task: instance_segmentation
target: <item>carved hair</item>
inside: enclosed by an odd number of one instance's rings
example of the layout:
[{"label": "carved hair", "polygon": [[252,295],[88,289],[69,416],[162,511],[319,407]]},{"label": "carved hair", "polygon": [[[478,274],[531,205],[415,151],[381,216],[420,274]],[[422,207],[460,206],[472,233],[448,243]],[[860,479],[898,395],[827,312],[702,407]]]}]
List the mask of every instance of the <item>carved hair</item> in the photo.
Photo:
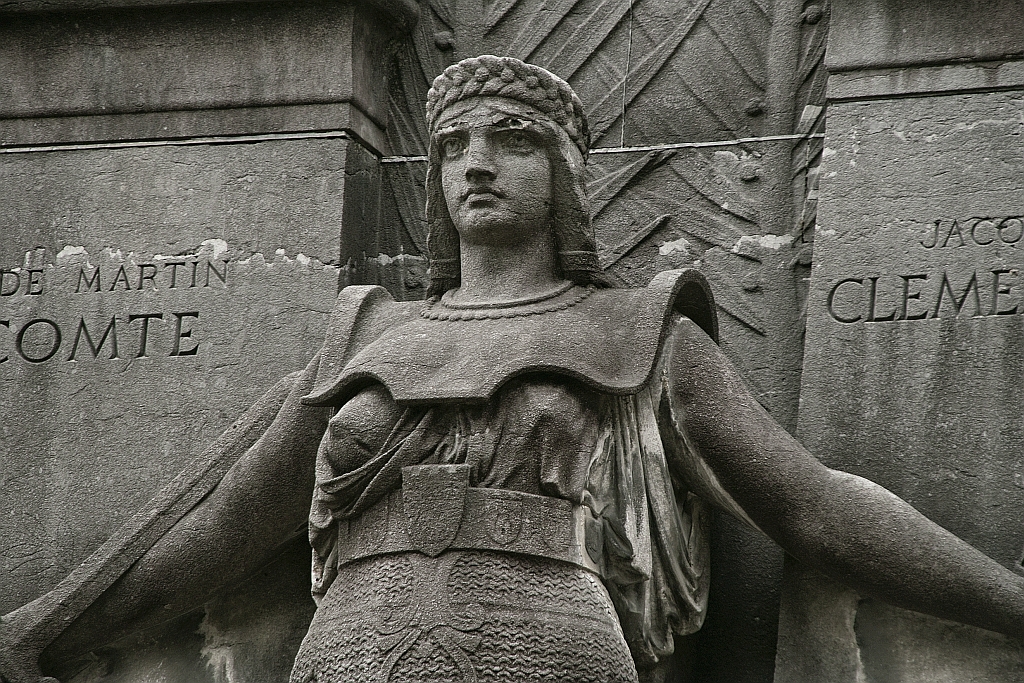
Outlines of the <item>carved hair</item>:
[{"label": "carved hair", "polygon": [[508,98],[527,104],[547,115],[562,128],[579,149],[581,154],[586,157],[590,143],[589,129],[581,101],[567,82],[542,68],[513,58],[485,55],[478,57],[465,59],[449,67],[435,79],[427,97],[427,121],[432,134],[442,111],[454,103],[474,96],[491,96]]},{"label": "carved hair", "polygon": [[580,284],[602,283],[585,184],[585,161],[590,142],[589,129],[580,100],[566,82],[542,68],[511,58],[487,55],[463,60],[449,67],[435,80],[428,94],[427,119],[431,136],[428,150],[427,193],[428,248],[430,263],[430,284],[427,296],[437,296],[460,284],[459,238],[445,203],[441,181],[441,155],[435,140],[435,129],[443,111],[452,104],[473,97],[503,97],[527,104],[546,116],[538,122],[543,132],[552,169],[553,187],[552,227],[558,251],[558,262],[563,276]]}]

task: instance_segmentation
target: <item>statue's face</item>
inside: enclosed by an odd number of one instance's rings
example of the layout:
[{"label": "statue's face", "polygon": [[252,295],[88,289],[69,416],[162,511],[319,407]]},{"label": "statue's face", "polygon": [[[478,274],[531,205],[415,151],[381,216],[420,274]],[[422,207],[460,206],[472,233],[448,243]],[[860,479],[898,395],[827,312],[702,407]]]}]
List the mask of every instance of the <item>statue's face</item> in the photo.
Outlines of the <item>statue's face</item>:
[{"label": "statue's face", "polygon": [[436,142],[441,158],[441,180],[448,211],[461,239],[471,243],[512,244],[525,239],[541,230],[550,230],[552,194],[552,173],[550,160],[537,123],[545,115],[530,106],[508,99],[496,97],[478,97],[459,102],[446,109],[437,125]]}]

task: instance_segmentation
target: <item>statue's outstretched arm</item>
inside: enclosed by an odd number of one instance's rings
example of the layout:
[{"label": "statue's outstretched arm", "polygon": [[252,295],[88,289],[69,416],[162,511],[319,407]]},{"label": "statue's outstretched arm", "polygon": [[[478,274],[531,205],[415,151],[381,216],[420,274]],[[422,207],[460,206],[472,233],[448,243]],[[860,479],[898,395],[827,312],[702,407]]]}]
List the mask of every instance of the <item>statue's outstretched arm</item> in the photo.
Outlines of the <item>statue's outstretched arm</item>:
[{"label": "statue's outstretched arm", "polygon": [[898,606],[1024,638],[1024,580],[931,521],[893,493],[861,477],[827,468],[810,454],[761,408],[723,352],[693,323],[683,319],[669,340],[666,397],[672,413],[664,418],[674,424],[675,444],[666,444],[677,454],[684,450],[707,465],[722,488],[758,527],[796,558],[869,595],[876,596]]},{"label": "statue's outstretched arm", "polygon": [[[279,545],[305,530],[313,485],[316,450],[329,418],[327,409],[302,406],[298,399],[311,390],[318,362],[316,358],[305,371],[285,379],[247,413],[192,467],[181,475],[53,591],[6,616],[0,625],[0,677],[21,683],[19,669],[32,669],[41,650],[44,664],[63,662],[138,630],[175,618],[203,603],[215,590],[234,582],[271,559]],[[238,430],[250,432],[252,436],[231,433]]]}]

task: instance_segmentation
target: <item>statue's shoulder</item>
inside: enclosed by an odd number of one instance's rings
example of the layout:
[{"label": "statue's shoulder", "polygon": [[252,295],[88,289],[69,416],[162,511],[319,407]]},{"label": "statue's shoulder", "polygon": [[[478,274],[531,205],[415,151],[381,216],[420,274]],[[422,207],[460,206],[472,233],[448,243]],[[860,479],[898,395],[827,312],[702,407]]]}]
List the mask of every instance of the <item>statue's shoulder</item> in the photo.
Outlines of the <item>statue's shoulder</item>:
[{"label": "statue's shoulder", "polygon": [[325,342],[321,351],[321,359],[313,389],[308,396],[303,398],[303,403],[316,404],[352,358],[390,329],[404,324],[418,317],[422,302],[397,302],[385,288],[377,285],[353,285],[343,288],[339,293],[327,327]]},{"label": "statue's shoulder", "polygon": [[432,315],[421,303],[396,303],[380,288],[349,292],[342,312],[332,321],[315,390],[302,401],[311,405],[339,405],[366,384],[381,383],[398,403],[485,402],[509,379],[531,373],[560,375],[606,393],[630,394],[640,390],[650,378],[674,317],[679,314],[692,318],[711,338],[717,338],[717,321],[711,290],[700,272],[690,269],[660,273],[647,288],[601,288],[570,297],[565,306],[529,315],[464,317]]},{"label": "statue's shoulder", "polygon": [[642,289],[612,289],[606,290],[609,301],[625,301],[640,299],[644,303],[638,307],[651,324],[659,325],[659,334],[663,336],[667,330],[667,325],[673,315],[678,314],[686,316],[702,328],[707,335],[717,343],[718,339],[718,324],[717,311],[710,286],[705,277],[697,269],[687,268],[660,272],[655,276],[647,287]]}]

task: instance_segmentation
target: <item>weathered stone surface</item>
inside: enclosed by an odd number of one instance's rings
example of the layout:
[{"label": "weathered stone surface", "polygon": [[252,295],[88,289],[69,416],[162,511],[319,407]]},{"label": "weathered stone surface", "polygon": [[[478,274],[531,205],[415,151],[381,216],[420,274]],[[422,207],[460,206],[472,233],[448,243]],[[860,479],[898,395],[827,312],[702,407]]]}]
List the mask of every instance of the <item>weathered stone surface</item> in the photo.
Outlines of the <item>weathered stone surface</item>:
[{"label": "weathered stone surface", "polygon": [[[6,218],[0,241],[0,486],[0,614],[51,588],[204,449],[283,373],[303,367],[323,340],[323,327],[338,290],[355,275],[344,264],[363,255],[379,221],[379,152],[385,150],[386,97],[392,40],[413,21],[418,8],[407,2],[204,3],[101,0],[92,3],[20,2],[0,7],[4,69],[0,79],[0,181]],[[308,591],[308,546],[304,540],[264,573],[213,599],[204,611],[105,648],[73,680],[278,680],[286,677],[312,611]],[[62,680],[82,666],[75,662],[60,672]]]},{"label": "weathered stone surface", "polygon": [[80,247],[65,247],[56,257],[42,249],[19,268],[4,270],[7,296],[0,303],[0,374],[3,378],[2,441],[3,512],[0,523],[4,567],[0,609],[6,612],[49,588],[109,536],[110,532],[143,504],[286,370],[302,369],[321,342],[323,326],[336,292],[339,269],[299,254],[246,252],[214,237],[191,253],[168,256],[139,251],[87,251]]},{"label": "weathered stone surface", "polygon": [[[222,4],[234,2],[279,2],[279,0],[11,0],[4,4],[0,11],[7,13],[63,12],[118,8],[149,7],[160,7],[182,5]],[[390,19],[406,30],[414,23],[418,14],[418,8],[413,0],[363,0],[362,4],[388,13]]]},{"label": "weathered stone surface", "polygon": [[838,584],[833,580],[796,562],[793,557],[786,557],[779,618],[777,660],[774,683],[805,683],[809,681],[857,681],[861,665],[853,625],[858,597],[856,591]]},{"label": "weathered stone surface", "polygon": [[[416,230],[422,206],[417,186],[423,179],[393,163],[395,184],[385,192],[384,201],[405,204],[398,210],[386,206],[387,221],[379,220],[377,179],[381,169],[366,149],[350,147],[345,137],[337,136],[326,139],[262,141],[255,145],[210,146],[141,152],[134,150],[62,153],[57,162],[35,168],[26,163],[15,186],[25,199],[27,222],[19,225],[19,243],[12,248],[12,264],[37,245],[47,246],[50,252],[31,256],[27,266],[45,262],[65,246],[85,245],[91,258],[109,245],[133,258],[152,259],[154,254],[195,254],[206,239],[223,239],[242,261],[259,252],[268,258],[280,243],[288,258],[301,251],[328,266],[344,265],[343,282],[380,282],[409,299],[423,294],[426,268]],[[816,162],[814,147],[806,139],[793,146],[782,140],[723,147],[715,151],[684,150],[672,154],[628,152],[592,157],[602,263],[610,266],[613,277],[632,284],[644,282],[651,273],[667,268],[700,264],[722,295],[724,350],[741,365],[758,398],[782,423],[790,423],[795,412],[795,387],[799,374],[800,329],[798,316],[799,290],[792,285],[802,271],[799,232],[813,223],[813,204],[806,204],[804,192],[796,192],[796,219],[787,193],[792,175],[807,174],[810,190]],[[779,48],[787,40],[795,44],[800,32],[774,30],[766,37],[765,14],[751,3],[712,4],[700,3],[695,10],[683,5],[648,3],[636,11],[635,37],[633,15],[617,23],[592,10],[597,3],[555,3],[551,17],[565,9],[563,22],[538,21],[522,28],[517,12],[532,11],[530,2],[506,4],[503,24],[497,11],[477,18],[463,2],[446,8],[457,13],[449,17],[442,2],[426,10],[438,31],[421,27],[429,47],[436,47],[442,63],[452,49],[439,24],[453,21],[458,55],[479,52],[474,40],[485,38],[517,48],[517,41],[537,47],[536,58],[558,70],[566,58],[582,71],[576,79],[594,103],[603,145],[660,143],[666,141],[734,138],[745,134],[788,133],[797,117],[801,132],[809,132],[817,116],[811,103],[800,118],[794,115],[801,97],[779,85],[778,77],[798,70],[808,91],[820,93],[822,80],[813,76],[814,49],[800,54]],[[301,104],[304,97],[317,97],[318,86],[288,92],[282,105],[249,93],[240,100],[202,100],[200,110],[187,109],[198,92],[165,100],[177,111],[159,112],[161,93],[121,112],[0,120],[0,135],[5,142],[32,144],[88,140],[168,138],[208,135],[293,134],[288,131],[345,131],[345,135],[367,141],[375,151],[389,151],[380,132],[381,121],[347,100]],[[843,58],[856,68],[858,58],[871,51],[910,62],[940,62],[932,67],[910,71],[886,68],[866,75],[858,71],[837,72],[830,87],[835,101],[852,102],[861,98],[967,89],[1008,89],[1022,85],[1020,62],[1002,61],[997,64],[947,65],[943,61],[968,57],[993,59],[1005,57],[1014,24],[985,15],[978,23],[982,31],[951,41],[949,28],[968,18],[961,9],[939,5],[912,39],[901,38],[901,32],[913,19],[919,22],[923,9],[909,4],[918,16],[898,12],[878,18],[880,28],[864,43],[863,52],[845,56],[838,41],[835,50],[837,70]],[[966,680],[981,677],[1002,680],[1016,676],[1013,653],[1002,640],[957,627],[948,627],[958,641],[947,648],[936,648],[932,623],[870,603],[861,603],[858,610],[842,611],[852,598],[849,592],[831,596],[832,584],[813,586],[808,581],[803,587],[829,605],[832,631],[826,632],[817,621],[819,653],[829,654],[838,641],[870,680],[889,680],[886,676],[902,676],[907,680],[941,680],[940,674]],[[772,640],[773,624],[745,624],[751,613],[771,615],[776,598],[761,586],[771,585],[778,563],[778,549],[728,520],[718,522],[719,558],[709,627],[697,637],[712,647],[687,645],[685,654],[699,662],[698,674],[722,681],[764,680],[765,662],[772,659],[763,644]],[[279,632],[274,625],[258,626],[267,613],[245,615],[237,621],[209,631],[204,625],[205,645],[196,637],[191,644],[218,667],[202,675],[253,680],[270,679],[270,672],[257,666],[231,668],[220,649],[227,641],[244,649],[262,647],[262,639]],[[923,483],[918,473],[931,464],[928,458],[915,453],[915,472],[885,480],[886,474],[874,475],[875,456],[859,455],[864,469],[837,460],[829,462],[862,471],[914,499],[916,505],[953,517],[961,513],[950,500],[960,493],[960,480],[939,489],[944,501],[924,503],[934,482]],[[990,263],[982,256],[964,266],[936,260],[936,267],[950,268],[950,290],[941,292],[941,276],[935,294],[951,314],[960,303],[948,303],[963,294],[970,272],[977,272],[978,312],[985,306],[985,293],[994,291],[1009,309],[1017,302],[1015,283],[1010,292],[1000,293],[998,288],[1014,276],[1010,261],[996,284],[980,280]],[[822,17],[827,15],[828,2],[803,8],[801,3],[773,3],[776,28],[800,25],[804,42],[824,46]],[[945,124],[955,106],[981,127],[998,125],[998,116],[1015,116],[1013,107],[998,113],[996,122],[984,120],[971,111],[976,101],[962,97],[935,109],[907,110],[899,115],[912,122],[918,116]],[[158,644],[150,650],[136,643],[128,648],[139,661],[123,661],[113,676],[126,681],[145,675],[171,651]],[[214,93],[220,88],[218,72],[226,73],[225,82],[242,83],[259,77],[236,65],[203,63],[211,80],[201,86]],[[885,213],[873,205],[878,194],[849,192],[843,220],[866,207],[876,212],[864,220],[874,220]],[[173,229],[148,213],[151,207],[182,220],[181,235],[168,239],[168,244],[148,242],[150,235],[164,235]],[[889,153],[888,163],[873,169],[881,176],[904,171],[884,144],[864,145],[868,156]],[[60,187],[37,192],[33,183],[40,177],[62,176],[69,168],[72,184],[62,196]],[[962,323],[951,323],[936,336],[912,334],[914,342],[928,336],[926,343],[941,345],[959,339]],[[840,258],[849,267],[872,268],[887,252],[882,248],[861,259],[842,251]],[[282,287],[323,286],[320,272],[288,271],[291,283]],[[920,164],[910,161],[912,169],[892,193],[917,194]],[[588,60],[592,50],[580,50],[576,56],[557,47],[578,44],[566,38],[581,28],[597,58]],[[73,222],[52,221],[57,214],[70,215],[81,224],[94,216],[106,221],[110,230],[96,223],[94,232],[76,231]],[[228,15],[249,20],[249,9],[232,12],[224,7],[198,11],[214,25]],[[121,170],[95,162],[105,155],[130,169],[121,186],[133,189],[126,194],[113,189]],[[1001,531],[982,528],[988,521],[978,514],[967,520],[963,535],[978,532],[998,536]],[[893,376],[892,369],[873,366],[854,375],[858,382]],[[181,659],[181,667],[167,676],[193,680],[201,678],[192,661]],[[834,302],[838,307],[856,302],[856,283],[846,283]],[[725,72],[743,74],[751,83],[707,86]],[[879,311],[885,302],[882,275],[894,278],[903,271],[881,269],[875,290]],[[868,344],[872,353],[884,353],[900,343],[880,335]],[[243,30],[233,47],[251,53],[260,42]],[[294,637],[296,613],[282,613],[283,637]],[[610,38],[599,53],[597,36],[607,38],[590,24],[598,20],[606,22]],[[983,471],[979,478],[999,479],[1013,473],[1011,466]],[[1009,135],[1010,145],[994,145],[977,163],[988,163],[1014,142]],[[177,636],[185,642],[198,620],[176,624]],[[27,335],[28,354],[46,351],[45,341]],[[260,19],[245,26],[252,29],[281,8],[269,7],[252,14]],[[941,390],[960,391],[962,382],[947,378],[934,384]],[[244,324],[255,329],[264,324],[253,311],[245,308]],[[975,191],[966,183],[943,186],[945,195]],[[146,0],[96,1],[92,5],[150,5]],[[147,185],[152,176],[174,184],[167,193]],[[60,199],[60,206],[28,205],[49,194]],[[254,291],[262,289],[254,270],[241,273]],[[224,197],[220,205],[182,194],[187,190],[199,195]],[[998,225],[982,224],[974,226],[985,242],[985,229],[1000,237]],[[112,100],[121,108],[130,89],[114,90]],[[981,9],[994,13],[1014,11],[1013,3]],[[664,111],[682,111],[701,113],[667,120]],[[991,335],[970,333],[971,344],[991,341]],[[1011,155],[997,162],[1010,170],[1020,162]],[[76,207],[74,197],[93,194],[91,204]],[[908,302],[912,307],[925,296],[908,289]],[[39,8],[44,2],[15,2],[15,8]],[[634,63],[625,58],[627,25]],[[917,264],[909,253],[892,268]],[[175,11],[161,10],[156,14],[174,24]],[[110,49],[123,56],[124,43],[114,39]],[[1007,389],[1002,399],[1019,402],[1019,394]],[[1006,359],[1014,376],[1019,377],[1019,362]],[[988,180],[994,172],[991,168],[970,178]],[[1013,336],[1001,341],[1008,350],[1020,341]],[[939,158],[954,154],[956,144],[939,151]],[[762,89],[769,90],[764,100],[747,96]],[[634,175],[628,165],[646,156]],[[39,216],[50,217],[51,224],[35,226]],[[273,330],[288,339],[297,330]],[[207,251],[221,248],[219,241],[205,244]],[[987,495],[983,484],[967,492]],[[295,197],[297,216],[285,205]],[[212,236],[203,229],[212,224],[220,231]],[[123,300],[110,310],[129,311]],[[991,660],[991,669],[975,666],[976,662]],[[411,73],[420,65],[405,63],[402,68]],[[339,203],[331,207],[325,198],[333,194]],[[883,397],[896,403],[901,399],[892,392]],[[915,377],[916,382],[927,381],[926,370]],[[485,24],[497,16],[497,31]],[[23,272],[20,287],[27,287],[29,276]],[[968,289],[967,306],[973,306],[974,294]],[[935,285],[935,278],[910,282]],[[883,205],[900,197],[883,195]],[[995,373],[990,371],[984,381],[996,382]],[[804,613],[813,621],[815,604]],[[653,74],[649,85],[634,85]],[[417,152],[414,146],[396,149],[401,152]],[[677,37],[681,43],[666,43],[661,39]],[[901,54],[894,54],[890,48],[899,42]],[[422,102],[413,98],[416,117]],[[840,116],[838,123],[858,129]],[[314,198],[312,188],[327,188]],[[815,679],[811,674],[786,680]],[[692,16],[695,23],[684,30],[685,22]],[[960,269],[961,280],[954,279],[954,268]],[[424,70],[432,76],[438,70],[432,66]],[[1005,234],[1017,224],[1003,224]],[[833,445],[824,437],[815,447],[822,445]],[[959,477],[953,461],[945,463]],[[285,670],[278,667],[272,675],[280,677]],[[911,218],[902,226],[909,235]],[[879,35],[889,36],[884,43],[874,39]],[[771,62],[765,76],[762,61]],[[923,304],[907,316],[930,307]],[[912,660],[919,668],[900,665]],[[277,75],[277,62],[267,70]],[[280,169],[282,174],[276,183],[273,174]],[[227,409],[222,416],[230,421],[232,414]],[[865,5],[861,11],[871,13],[872,5]],[[767,59],[758,51],[763,49],[771,53]],[[619,74],[620,62],[625,64],[625,74]],[[217,174],[241,174],[225,179]],[[422,57],[424,44],[415,45]],[[792,641],[807,646],[809,639]],[[831,146],[843,155],[841,144]],[[14,360],[26,361],[15,351]],[[951,131],[962,122],[950,122]],[[240,641],[231,633],[244,633]],[[369,80],[381,75],[373,70]],[[0,341],[7,330],[0,327]],[[58,239],[58,233],[74,237]],[[258,591],[243,594],[259,597]],[[1014,184],[1007,192],[1020,190]],[[825,255],[834,247],[824,246]]]},{"label": "weathered stone surface", "polygon": [[823,194],[832,204],[823,214],[817,236],[806,359],[800,433],[808,446],[827,461],[871,473],[912,500],[921,509],[1008,566],[1019,562],[1024,545],[1024,491],[1013,476],[1023,463],[1024,432],[1015,427],[1024,415],[1024,337],[1020,242],[1024,237],[1020,192],[1024,185],[1014,170],[1021,163],[1024,98],[1019,93],[966,95],[834,106],[831,113]]},{"label": "weathered stone surface", "polygon": [[864,679],[871,682],[940,683],[998,683],[1021,680],[1024,675],[1024,653],[1018,643],[999,634],[898,609],[879,601],[865,600],[857,604],[855,631]]},{"label": "weathered stone surface", "polygon": [[[808,132],[823,116],[798,116],[803,105],[821,100],[820,63],[828,21],[799,21],[800,2],[779,3],[773,12],[789,17],[773,25],[761,2],[698,3],[650,2],[634,8],[599,2],[556,2],[539,14],[535,2],[510,3],[503,12],[463,2],[426,4],[399,75],[403,86],[392,92],[389,146],[379,138],[380,116],[368,117],[366,102],[350,103],[335,85],[342,69],[319,55],[346,56],[344,40],[303,24],[322,13],[325,26],[344,19],[338,3],[218,7],[176,0],[13,0],[0,11],[26,13],[56,10],[73,13],[11,18],[13,64],[35,63],[11,76],[17,91],[40,117],[0,119],[0,141],[21,145],[346,130],[379,151],[416,154],[425,138],[418,135],[426,81],[458,56],[489,52],[527,57],[569,77],[586,97],[603,146],[717,140],[777,133]],[[617,280],[640,286],[662,269],[702,265],[720,293],[726,351],[743,367],[761,402],[788,426],[794,423],[800,342],[797,283],[804,267],[794,258],[802,245],[796,236],[814,215],[801,176],[816,165],[817,140],[804,140],[793,150],[787,140],[665,154],[627,153],[592,157],[603,256]],[[773,573],[782,558],[777,548],[756,533],[723,520],[722,554],[733,571],[715,573],[717,604],[696,656],[715,681],[764,680],[770,675],[774,637]],[[381,282],[403,298],[422,298],[426,282],[422,222],[422,174],[398,163],[383,167],[401,178],[383,195],[385,216],[377,232],[352,220],[352,198],[360,198],[364,217],[375,212],[375,187],[364,193],[346,192],[344,229],[337,258],[310,233],[295,251],[345,265],[345,282]],[[256,182],[247,195],[229,193],[235,214],[253,222],[263,243],[276,228],[258,222],[270,210],[283,234],[297,227],[277,202],[279,191],[299,197],[298,212],[328,224],[330,211],[306,211],[303,180],[291,178],[282,187]],[[123,216],[125,234],[130,234],[145,198],[130,205],[103,193],[115,211],[96,201],[74,216],[102,215],[108,223]],[[213,205],[190,211],[180,250],[188,250],[206,238],[202,223],[229,224]],[[185,178],[204,175],[224,147],[208,147],[179,169]],[[240,223],[219,236],[235,247],[271,253],[253,242]],[[732,625],[745,621],[756,603],[761,622],[756,645]],[[27,244],[86,245],[88,236],[62,242],[30,226]],[[346,187],[371,175],[368,164],[357,173],[350,164]],[[802,84],[788,82],[798,62],[808,77]],[[95,153],[115,160],[141,158],[119,151]],[[290,171],[288,153],[273,159]],[[128,187],[148,182],[129,173]],[[297,164],[318,164],[296,151]],[[63,161],[43,170],[61,174]],[[157,62],[168,72],[152,78]],[[36,77],[42,68],[55,85]],[[158,244],[150,252],[176,253]],[[382,82],[376,70],[366,82]],[[300,80],[284,84],[282,73]],[[790,203],[792,177],[798,191]],[[170,204],[155,196],[156,208]],[[56,96],[67,96],[67,110]]]},{"label": "weathered stone surface", "polygon": [[96,651],[82,659],[67,663],[57,674],[69,683],[123,683],[154,682],[221,683],[287,680],[295,655],[314,611],[314,604],[310,598],[307,574],[309,554],[307,539],[298,537],[284,548],[276,560],[245,577],[239,585],[230,586],[196,611],[155,628],[137,632]]},{"label": "weathered stone surface", "polygon": [[[863,475],[891,489],[933,519],[1018,573],[1024,544],[1024,489],[1019,478],[1024,448],[1024,305],[1019,244],[1024,237],[1024,205],[1020,203],[1024,97],[1014,91],[837,103],[830,110],[808,317],[799,432],[802,442],[828,464]],[[1016,649],[983,633],[884,607],[858,608],[847,602],[867,680],[1008,680],[1019,675]],[[806,597],[793,596],[796,604],[783,609],[812,615],[805,624],[808,633],[829,630]],[[837,671],[842,648],[821,651],[818,673]],[[841,588],[821,588],[840,601]]]},{"label": "weathered stone surface", "polygon": [[0,249],[3,268],[21,265],[26,252],[43,247],[51,259],[67,245],[83,247],[96,256],[105,249],[172,255],[192,252],[206,239],[222,239],[241,255],[261,252],[269,259],[279,247],[291,256],[299,252],[333,265],[341,258],[339,232],[344,221],[346,166],[350,141],[343,138],[308,140],[276,140],[253,144],[198,145],[3,154],[0,175],[5,194],[5,234]]},{"label": "weathered stone surface", "polygon": [[1019,0],[971,0],[966,2],[957,0],[873,0],[867,3],[856,0],[833,0],[827,64],[830,72],[970,61],[997,60],[1019,57],[1024,54],[1019,38],[1024,26],[1024,4]]},{"label": "weathered stone surface", "polygon": [[[637,291],[598,288],[601,264],[585,192],[583,114],[569,86],[542,69],[508,58],[482,57],[462,61],[436,80],[428,122],[433,139],[427,183],[434,298],[424,305],[396,303],[381,287],[348,288],[337,301],[321,359],[252,412],[270,415],[254,447],[230,451],[238,461],[224,477],[194,481],[190,506],[173,512],[166,498],[155,505],[172,518],[162,536],[119,547],[132,558],[97,578],[95,591],[62,609],[71,625],[31,629],[32,614],[45,619],[45,599],[0,625],[19,647],[2,650],[4,670],[29,673],[41,647],[48,672],[130,630],[137,616],[152,627],[208,598],[213,590],[255,570],[308,523],[318,609],[296,658],[293,680],[342,680],[345,666],[380,672],[377,677],[417,680],[441,669],[449,679],[485,679],[552,668],[597,681],[659,681],[672,668],[673,633],[690,634],[703,622],[708,584],[705,500],[760,528],[795,555],[849,582],[918,609],[1018,635],[1024,607],[1024,581],[924,518],[902,501],[867,480],[824,468],[766,413],[718,348],[710,288],[695,270],[664,273],[648,289],[672,291],[645,320],[628,301]],[[886,620],[867,607],[858,625],[847,590],[837,602],[827,582],[807,581],[796,596],[813,601],[808,609],[787,609],[787,626],[808,627],[826,613],[830,622],[815,635],[825,657],[801,662],[812,666],[844,656],[862,674],[867,644],[851,658],[851,643],[885,642]],[[833,321],[846,325],[928,321],[909,308],[924,295],[905,286],[928,277],[908,275],[892,317],[877,313],[880,275],[840,279],[824,299]],[[301,609],[257,610],[231,627],[252,651],[273,632],[282,633],[273,661],[281,661],[305,619]],[[58,324],[38,317],[15,331],[15,352],[28,364],[45,364],[59,351]],[[639,344],[613,373],[625,386],[599,380],[609,357],[582,330],[610,340],[633,325],[655,344]],[[1024,240],[1024,220],[1009,215],[963,222],[978,247]],[[171,265],[169,290],[208,289],[229,274],[197,262]],[[342,243],[376,215],[371,193],[356,193],[342,217]],[[791,240],[778,235],[741,235],[728,252],[754,261]],[[983,317],[976,271],[959,297],[944,273],[932,316],[940,319],[946,290],[957,317],[973,291],[977,316]],[[109,340],[110,360],[119,361],[114,317],[97,344],[80,319],[68,361],[73,363],[83,338],[95,358]],[[416,487],[410,464],[461,472],[462,497],[449,485]],[[232,675],[220,650],[234,637],[207,622],[203,652],[227,679]],[[34,268],[29,255],[25,271],[12,273],[27,298],[44,296],[46,269]],[[199,320],[197,311],[177,314],[169,357],[193,355],[182,317]],[[75,294],[102,294],[102,270],[78,264]],[[868,287],[863,315],[844,309],[834,293],[842,286]],[[513,587],[520,580],[576,607],[549,607],[529,617],[537,599]],[[1015,269],[995,268],[990,318],[1018,314],[997,301],[1013,292],[998,279]],[[941,245],[939,220],[919,243],[924,250],[944,249],[953,234],[965,241],[961,222],[952,222]],[[574,531],[558,543],[532,543],[534,519]],[[162,653],[129,645],[135,656],[116,675],[148,670]],[[376,186],[371,166],[357,156],[344,167],[366,189]],[[140,292],[162,269],[133,261]],[[194,258],[216,258],[228,250],[224,241],[209,240]],[[126,267],[117,267],[109,292],[132,290]],[[887,676],[886,652],[871,645],[870,662]],[[485,491],[494,508],[481,509],[469,490]],[[61,249],[57,260],[88,256],[84,248]],[[88,675],[104,676],[104,657],[97,653]],[[28,337],[33,327],[48,326],[54,339]],[[136,360],[146,358],[146,332],[141,326]],[[391,499],[418,513],[391,516]],[[631,366],[644,370],[642,386],[629,381]],[[181,267],[189,270],[188,288],[174,284]],[[428,511],[447,502],[442,526]],[[514,87],[508,99],[478,94]],[[702,252],[708,260],[727,257],[720,247]],[[505,555],[529,555],[533,570]],[[842,267],[878,265],[847,258]],[[505,351],[516,363],[491,362]],[[375,581],[356,580],[367,567]],[[188,658],[173,674],[187,676]],[[579,606],[596,611],[581,620]]]},{"label": "weathered stone surface", "polygon": [[[380,131],[386,126],[388,53],[394,25],[370,3],[318,1],[314,2],[127,9],[74,13],[8,14],[0,25],[0,57],[7,66],[0,78],[0,127],[4,144],[38,144],[52,142],[303,130],[303,124],[327,121],[354,130],[372,144],[383,145]],[[277,109],[269,114],[250,111],[262,107]],[[202,115],[211,110],[228,110],[220,116]]]},{"label": "weathered stone surface", "polygon": [[[2,243],[4,273],[0,312],[0,372],[3,396],[0,474],[5,495],[0,523],[3,564],[0,611],[5,612],[49,589],[139,509],[286,371],[301,369],[317,349],[344,270],[337,264],[360,252],[356,243],[376,221],[376,161],[360,144],[337,136],[329,139],[6,154],[2,175],[13,229]],[[286,625],[301,636],[309,617],[308,594],[267,602],[268,590],[247,586],[223,599],[253,607],[226,620],[207,639],[188,636],[195,619],[114,647],[81,676],[105,674],[126,681],[157,675],[164,680],[197,680],[195,672],[227,667],[252,681],[286,677],[299,640],[277,639],[273,648],[261,641]],[[306,583],[308,556],[277,569],[269,584]],[[139,358],[145,314],[148,318],[145,356]],[[49,359],[54,340],[55,325],[62,341]],[[178,319],[182,314],[177,356],[174,342]]]}]

